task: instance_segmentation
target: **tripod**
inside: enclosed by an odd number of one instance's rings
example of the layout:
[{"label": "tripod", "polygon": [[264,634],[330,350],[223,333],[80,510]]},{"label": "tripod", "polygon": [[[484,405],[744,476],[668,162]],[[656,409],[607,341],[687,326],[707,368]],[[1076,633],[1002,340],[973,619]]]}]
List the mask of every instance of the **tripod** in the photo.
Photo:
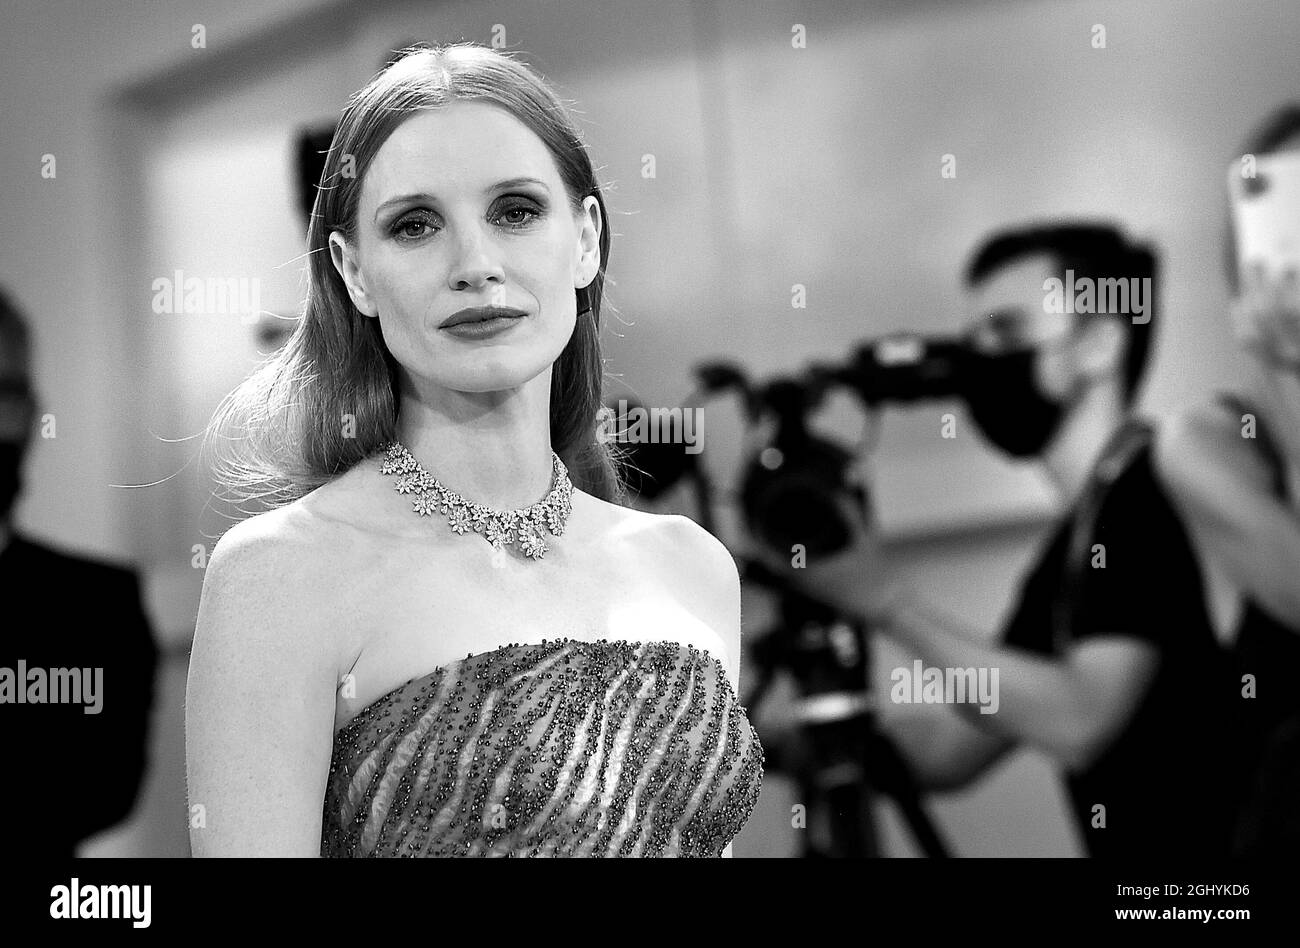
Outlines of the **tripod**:
[{"label": "tripod", "polygon": [[805,818],[803,858],[857,858],[880,855],[872,807],[873,793],[882,793],[895,801],[922,851],[930,857],[946,857],[949,853],[920,802],[918,789],[907,763],[889,737],[879,731],[867,691],[870,670],[866,623],[836,610],[790,585],[784,578],[757,560],[742,559],[743,577],[780,595],[780,620],[751,646],[750,654],[759,674],[744,703],[751,713],[764,698],[780,669],[791,673],[799,689],[797,740],[778,745],[767,755],[774,768],[792,774],[798,785]]}]

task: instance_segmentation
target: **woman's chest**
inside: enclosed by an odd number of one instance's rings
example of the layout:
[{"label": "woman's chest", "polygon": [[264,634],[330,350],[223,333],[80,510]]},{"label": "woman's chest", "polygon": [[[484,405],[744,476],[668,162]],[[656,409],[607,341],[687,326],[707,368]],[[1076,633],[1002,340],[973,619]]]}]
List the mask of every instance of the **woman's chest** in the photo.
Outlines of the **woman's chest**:
[{"label": "woman's chest", "polygon": [[675,590],[671,571],[660,564],[627,562],[617,550],[605,550],[601,556],[551,565],[532,574],[522,574],[517,563],[502,567],[467,550],[463,563],[417,562],[406,556],[381,557],[356,576],[357,600],[364,605],[351,616],[352,629],[345,633],[350,661],[340,681],[336,703],[335,729],[396,687],[457,660],[513,644],[527,644],[562,638],[583,640],[673,641],[694,646],[726,661],[722,639]]}]

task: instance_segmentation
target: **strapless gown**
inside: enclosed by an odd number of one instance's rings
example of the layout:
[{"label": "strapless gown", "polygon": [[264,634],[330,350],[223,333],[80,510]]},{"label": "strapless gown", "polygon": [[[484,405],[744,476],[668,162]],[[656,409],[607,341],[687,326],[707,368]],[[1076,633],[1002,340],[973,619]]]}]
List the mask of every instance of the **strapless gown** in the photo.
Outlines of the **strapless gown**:
[{"label": "strapless gown", "polygon": [[717,657],[682,643],[557,639],[531,644],[513,644],[457,660],[398,687],[368,706],[336,733],[323,810],[321,854],[326,857],[557,856],[718,856],[746,823],[761,790],[764,756],[761,744]]}]

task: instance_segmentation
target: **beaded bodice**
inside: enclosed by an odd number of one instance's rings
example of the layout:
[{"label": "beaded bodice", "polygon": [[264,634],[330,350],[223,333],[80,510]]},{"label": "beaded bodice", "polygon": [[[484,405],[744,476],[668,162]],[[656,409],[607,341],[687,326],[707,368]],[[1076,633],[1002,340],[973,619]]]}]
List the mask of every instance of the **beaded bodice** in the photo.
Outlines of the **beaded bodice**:
[{"label": "beaded bodice", "polygon": [[452,662],[395,689],[361,711],[336,733],[324,804],[322,856],[718,856],[746,822],[760,793],[764,750],[719,661],[704,651],[676,642],[582,641],[560,638],[536,644],[509,645]]}]

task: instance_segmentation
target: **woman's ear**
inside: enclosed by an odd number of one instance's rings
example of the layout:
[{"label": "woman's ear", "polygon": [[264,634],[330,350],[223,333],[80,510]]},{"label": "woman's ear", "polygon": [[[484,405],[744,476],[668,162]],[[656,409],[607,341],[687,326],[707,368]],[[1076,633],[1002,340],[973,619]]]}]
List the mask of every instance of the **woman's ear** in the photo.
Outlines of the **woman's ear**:
[{"label": "woman's ear", "polygon": [[344,281],[351,299],[358,310],[364,315],[370,317],[376,316],[377,311],[366,290],[355,253],[341,232],[336,230],[329,235],[330,252],[333,265]]},{"label": "woman's ear", "polygon": [[599,272],[601,263],[600,256],[600,237],[604,223],[601,216],[599,201],[593,196],[588,196],[583,203],[584,212],[580,217],[579,224],[580,228],[578,254],[575,268],[578,275],[575,289],[581,289],[590,285]]}]

